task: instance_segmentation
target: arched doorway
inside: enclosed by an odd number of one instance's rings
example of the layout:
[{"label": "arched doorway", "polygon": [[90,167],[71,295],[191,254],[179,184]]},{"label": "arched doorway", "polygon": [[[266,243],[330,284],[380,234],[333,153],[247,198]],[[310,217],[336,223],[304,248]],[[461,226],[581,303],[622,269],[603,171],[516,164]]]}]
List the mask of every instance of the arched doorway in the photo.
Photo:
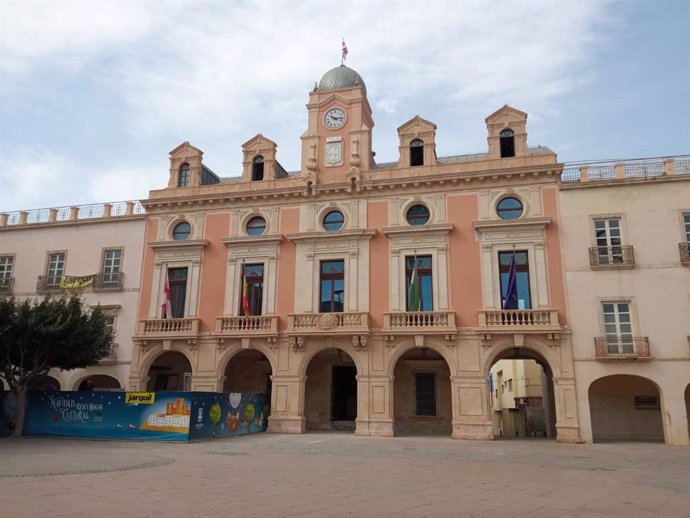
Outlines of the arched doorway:
[{"label": "arched doorway", "polygon": [[92,375],[80,381],[77,390],[82,391],[116,390],[121,389],[119,381],[114,377],[106,375]]},{"label": "arched doorway", "polygon": [[664,441],[664,435],[659,390],[653,382],[645,378],[632,375],[611,375],[596,380],[590,385],[588,393],[592,427],[593,442],[620,441]]},{"label": "arched doorway", "polygon": [[148,378],[147,390],[151,392],[156,391],[187,391],[191,390],[191,383],[192,369],[189,361],[183,353],[171,351],[162,354],[155,359],[149,369]]},{"label": "arched doorway", "polygon": [[317,353],[309,362],[306,372],[307,377],[305,387],[305,414],[307,430],[349,430],[354,431],[357,414],[357,369],[352,357],[341,349],[331,348]]},{"label": "arched doorway", "polygon": [[488,372],[489,403],[494,438],[556,438],[556,415],[552,369],[541,354],[529,348],[521,347],[504,350],[494,360]]},{"label": "arched doorway", "polygon": [[28,390],[43,391],[60,391],[61,389],[59,381],[53,377],[48,375],[41,375],[36,378],[31,384]]},{"label": "arched doorway", "polygon": [[417,434],[433,434],[452,435],[452,404],[450,380],[450,370],[444,358],[433,349],[416,347],[403,354],[395,363],[393,392],[394,404],[394,435]]},{"label": "arched doorway", "polygon": [[252,349],[240,351],[232,357],[227,366],[225,372],[225,377],[223,385],[223,392],[244,393],[254,392],[267,394],[267,401],[270,402],[272,369],[269,360],[262,352]]}]

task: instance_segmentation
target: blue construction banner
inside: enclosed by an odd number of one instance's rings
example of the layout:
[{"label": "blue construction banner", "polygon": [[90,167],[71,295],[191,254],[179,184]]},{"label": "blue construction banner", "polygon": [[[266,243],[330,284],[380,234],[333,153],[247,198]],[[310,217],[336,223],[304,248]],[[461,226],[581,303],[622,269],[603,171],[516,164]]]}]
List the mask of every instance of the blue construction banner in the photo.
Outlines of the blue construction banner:
[{"label": "blue construction banner", "polygon": [[190,393],[192,401],[192,414],[189,429],[189,439],[214,438],[241,435],[266,431],[270,409],[266,394],[260,393],[209,393],[194,392]]},{"label": "blue construction banner", "polygon": [[116,439],[141,439],[165,441],[188,441],[191,409],[191,392],[152,392],[46,391],[28,393],[23,435],[82,437]]}]

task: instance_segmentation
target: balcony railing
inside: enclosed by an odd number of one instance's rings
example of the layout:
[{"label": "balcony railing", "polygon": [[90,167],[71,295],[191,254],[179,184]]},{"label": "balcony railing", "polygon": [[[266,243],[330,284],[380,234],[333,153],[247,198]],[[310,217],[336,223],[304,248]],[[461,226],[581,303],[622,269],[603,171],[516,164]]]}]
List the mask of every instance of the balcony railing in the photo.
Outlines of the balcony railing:
[{"label": "balcony railing", "polygon": [[122,290],[123,286],[124,272],[100,272],[95,276],[94,283],[94,289],[101,290]]},{"label": "balcony railing", "polygon": [[60,289],[60,283],[62,275],[52,276],[39,276],[37,281],[36,292],[44,292],[52,290],[56,290]]},{"label": "balcony railing", "polygon": [[679,245],[680,260],[682,265],[690,265],[690,242],[680,242]]},{"label": "balcony railing", "polygon": [[273,335],[278,333],[278,316],[267,316],[261,315],[259,316],[227,316],[216,318],[216,332],[220,334],[237,336],[248,335]]},{"label": "balcony railing", "polygon": [[199,318],[172,318],[170,319],[149,319],[139,321],[139,327],[138,334],[146,336],[173,337],[189,337],[196,336],[199,331]]},{"label": "balcony railing", "polygon": [[608,268],[613,267],[631,267],[635,265],[633,245],[619,245],[617,246],[606,246],[590,247],[589,250],[590,265],[595,268],[602,267]]},{"label": "balcony railing", "polygon": [[558,309],[528,309],[524,310],[487,310],[479,311],[479,326],[496,329],[505,328],[515,328],[526,329],[533,328],[537,330],[544,330],[547,328],[559,328]]},{"label": "balcony railing", "polygon": [[118,353],[119,345],[116,343],[111,343],[109,351],[107,356],[103,357],[100,361],[101,362],[113,362],[117,361],[118,357]]},{"label": "balcony railing", "polygon": [[595,337],[595,353],[597,359],[651,359],[648,337],[620,336],[606,336],[604,337]]},{"label": "balcony railing", "polygon": [[368,313],[362,312],[346,312],[338,313],[334,312],[332,313],[310,313],[288,314],[288,332],[294,333],[315,334],[329,334],[334,333],[338,334],[363,333],[368,333],[369,329],[368,318]]},{"label": "balcony railing", "polygon": [[11,293],[13,289],[14,279],[15,278],[9,277],[3,277],[5,278],[0,278],[0,293],[5,294]]},{"label": "balcony railing", "polygon": [[440,332],[457,331],[455,320],[455,312],[451,311],[422,311],[418,312],[398,312],[384,313],[384,329],[388,332],[403,332],[408,331],[417,333],[421,332]]}]

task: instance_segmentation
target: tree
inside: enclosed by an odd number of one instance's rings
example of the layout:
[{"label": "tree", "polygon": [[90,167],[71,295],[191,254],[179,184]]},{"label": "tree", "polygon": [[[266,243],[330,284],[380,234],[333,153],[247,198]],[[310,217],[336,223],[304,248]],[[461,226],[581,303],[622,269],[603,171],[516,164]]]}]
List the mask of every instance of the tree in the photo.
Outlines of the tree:
[{"label": "tree", "polygon": [[81,298],[77,295],[56,298],[48,295],[41,301],[18,301],[13,298],[0,298],[0,378],[5,380],[17,404],[17,417],[12,437],[21,436],[24,421],[26,394],[35,382],[52,368],[67,369],[82,368],[93,364],[109,354],[112,336],[101,308],[89,309],[83,305]]}]

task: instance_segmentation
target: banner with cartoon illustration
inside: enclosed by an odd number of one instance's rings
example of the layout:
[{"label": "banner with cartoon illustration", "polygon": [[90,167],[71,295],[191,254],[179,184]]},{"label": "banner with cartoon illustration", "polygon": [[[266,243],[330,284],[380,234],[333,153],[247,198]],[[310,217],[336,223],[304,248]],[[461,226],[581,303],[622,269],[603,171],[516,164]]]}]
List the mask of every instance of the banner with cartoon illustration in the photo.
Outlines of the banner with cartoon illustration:
[{"label": "banner with cartoon illustration", "polygon": [[192,401],[192,414],[189,429],[189,439],[208,438],[215,438],[253,433],[266,431],[270,409],[267,399],[267,395],[262,393],[206,393],[195,392],[190,393]]},{"label": "banner with cartoon illustration", "polygon": [[66,391],[52,392],[28,392],[26,414],[23,435],[41,435],[121,439],[142,439],[172,441],[184,441],[188,440],[191,409],[191,392],[130,393],[122,392],[80,391],[70,392]]}]

